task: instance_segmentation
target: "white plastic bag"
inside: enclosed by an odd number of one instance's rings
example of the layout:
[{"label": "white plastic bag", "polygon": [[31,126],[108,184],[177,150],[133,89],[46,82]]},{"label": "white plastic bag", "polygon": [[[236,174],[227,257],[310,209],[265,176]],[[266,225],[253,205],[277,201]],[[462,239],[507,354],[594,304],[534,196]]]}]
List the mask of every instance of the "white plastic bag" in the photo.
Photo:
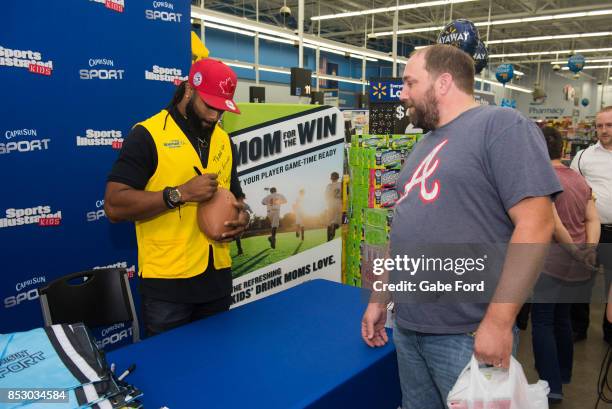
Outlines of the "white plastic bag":
[{"label": "white plastic bag", "polygon": [[548,409],[548,401],[547,396],[549,389],[547,382],[542,380],[535,384],[528,385],[521,364],[512,356],[509,369],[494,368],[490,367],[481,368],[473,355],[471,361],[462,372],[447,398],[447,405],[449,409]]}]

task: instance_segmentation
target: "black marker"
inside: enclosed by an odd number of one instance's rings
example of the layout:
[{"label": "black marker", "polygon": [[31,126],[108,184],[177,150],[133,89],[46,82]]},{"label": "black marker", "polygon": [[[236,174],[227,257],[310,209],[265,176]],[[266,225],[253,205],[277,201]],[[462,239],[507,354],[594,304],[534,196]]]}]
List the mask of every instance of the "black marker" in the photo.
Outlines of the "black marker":
[{"label": "black marker", "polygon": [[198,167],[195,166],[193,167],[195,171],[197,174],[198,175],[202,175],[202,174]]},{"label": "black marker", "polygon": [[131,373],[135,370],[136,366],[135,364],[132,364],[129,368],[122,373],[117,379],[120,381],[121,381]]}]

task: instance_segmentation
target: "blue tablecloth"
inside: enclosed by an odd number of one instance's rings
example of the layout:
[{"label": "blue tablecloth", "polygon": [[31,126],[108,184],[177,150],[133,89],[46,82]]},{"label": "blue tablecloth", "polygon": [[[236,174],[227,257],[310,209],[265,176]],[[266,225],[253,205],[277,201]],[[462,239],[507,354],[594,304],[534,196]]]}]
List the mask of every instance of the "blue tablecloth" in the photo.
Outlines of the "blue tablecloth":
[{"label": "blue tablecloth", "polygon": [[392,341],[382,348],[371,349],[360,339],[360,320],[365,307],[359,289],[323,280],[314,280],[285,291],[207,319],[187,325],[108,354],[108,361],[116,363],[119,374],[133,362],[138,368],[126,380],[143,390],[145,409],[158,409],[166,405],[169,409],[208,408],[283,408],[339,408],[397,409],[401,400],[395,351]]}]

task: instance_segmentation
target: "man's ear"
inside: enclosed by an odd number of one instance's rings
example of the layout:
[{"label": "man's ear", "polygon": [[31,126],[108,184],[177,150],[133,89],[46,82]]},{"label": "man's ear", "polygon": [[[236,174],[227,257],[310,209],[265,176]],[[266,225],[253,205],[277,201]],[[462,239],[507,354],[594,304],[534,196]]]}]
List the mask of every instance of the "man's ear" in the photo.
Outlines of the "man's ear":
[{"label": "man's ear", "polygon": [[436,89],[440,95],[446,95],[451,90],[453,83],[453,78],[451,74],[449,73],[441,73],[436,80]]}]

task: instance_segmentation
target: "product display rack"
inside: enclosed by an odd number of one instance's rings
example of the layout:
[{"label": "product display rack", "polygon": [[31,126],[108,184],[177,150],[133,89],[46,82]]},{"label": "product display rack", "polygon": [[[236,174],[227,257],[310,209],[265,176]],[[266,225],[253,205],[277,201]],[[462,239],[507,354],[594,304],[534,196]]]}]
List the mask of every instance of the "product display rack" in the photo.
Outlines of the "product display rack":
[{"label": "product display rack", "polygon": [[345,282],[350,285],[367,287],[373,280],[371,259],[384,257],[389,238],[394,206],[400,195],[396,189],[401,167],[415,144],[422,137],[421,133],[403,135],[355,135],[348,150],[349,175],[348,196],[348,229],[345,242],[346,265],[345,274]]}]

